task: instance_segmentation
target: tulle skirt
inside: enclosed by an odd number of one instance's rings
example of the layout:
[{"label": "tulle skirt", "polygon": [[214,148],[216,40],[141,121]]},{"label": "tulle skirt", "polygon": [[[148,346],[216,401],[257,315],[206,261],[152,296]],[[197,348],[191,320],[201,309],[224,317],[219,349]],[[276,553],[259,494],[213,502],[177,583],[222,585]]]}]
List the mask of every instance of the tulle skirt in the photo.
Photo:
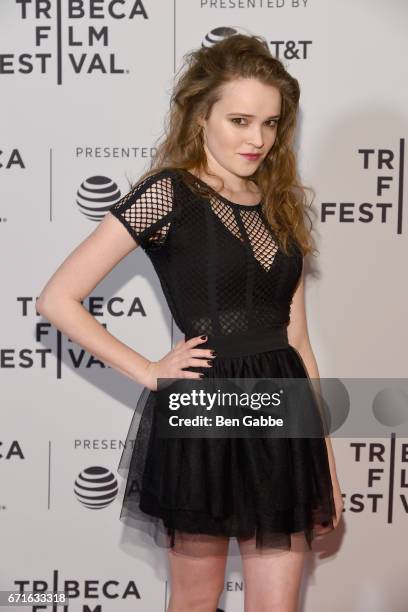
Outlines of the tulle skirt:
[{"label": "tulle skirt", "polygon": [[[183,438],[163,439],[158,436],[155,421],[158,393],[145,387],[138,399],[117,470],[126,482],[120,515],[124,523],[139,530],[141,536],[147,535],[147,543],[154,541],[157,546],[192,555],[198,554],[204,548],[194,547],[194,542],[209,543],[221,538],[253,539],[254,547],[261,552],[291,550],[291,534],[303,532],[310,551],[314,538],[334,529],[333,521],[336,515],[325,437],[273,438],[264,437],[254,438],[227,437],[219,438]],[[206,378],[308,378],[305,366],[299,353],[293,346],[235,357],[216,357],[211,368],[200,367],[186,368],[191,371],[202,372]],[[290,407],[299,411],[301,405]]]}]

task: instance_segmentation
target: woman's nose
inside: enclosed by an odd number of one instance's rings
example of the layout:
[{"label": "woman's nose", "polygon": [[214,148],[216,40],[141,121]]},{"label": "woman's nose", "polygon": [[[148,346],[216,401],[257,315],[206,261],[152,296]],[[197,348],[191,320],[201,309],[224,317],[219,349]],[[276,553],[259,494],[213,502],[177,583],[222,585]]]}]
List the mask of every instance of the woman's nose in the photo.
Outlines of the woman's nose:
[{"label": "woman's nose", "polygon": [[250,135],[248,139],[248,142],[254,146],[259,148],[263,146],[264,142],[264,139],[263,134],[261,129],[256,128],[252,130]]}]

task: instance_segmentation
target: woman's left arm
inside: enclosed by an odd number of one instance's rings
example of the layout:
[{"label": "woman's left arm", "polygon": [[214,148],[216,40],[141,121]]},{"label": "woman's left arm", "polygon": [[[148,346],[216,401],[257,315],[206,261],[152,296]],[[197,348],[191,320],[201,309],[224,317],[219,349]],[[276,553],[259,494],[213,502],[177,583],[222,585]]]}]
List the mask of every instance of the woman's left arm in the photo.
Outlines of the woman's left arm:
[{"label": "woman's left arm", "polygon": [[[304,279],[304,274],[302,269],[302,274],[300,279],[292,301],[290,316],[290,322],[287,329],[289,344],[295,348],[301,356],[310,378],[315,380],[319,379],[319,373],[317,363],[311,345],[308,332],[305,302]],[[332,485],[339,488],[335,459],[330,437],[326,436],[325,438],[332,481]]]}]

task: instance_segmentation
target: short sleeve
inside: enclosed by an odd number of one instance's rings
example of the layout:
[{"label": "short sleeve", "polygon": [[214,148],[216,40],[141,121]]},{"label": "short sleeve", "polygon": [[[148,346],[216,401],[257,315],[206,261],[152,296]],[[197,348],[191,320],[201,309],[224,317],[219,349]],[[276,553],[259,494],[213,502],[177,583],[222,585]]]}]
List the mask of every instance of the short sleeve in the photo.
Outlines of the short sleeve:
[{"label": "short sleeve", "polygon": [[168,170],[163,170],[140,181],[125,195],[121,198],[108,211],[119,220],[137,243],[141,245],[144,250],[151,250],[160,248],[165,242],[175,214],[174,195],[174,190],[172,176]]}]

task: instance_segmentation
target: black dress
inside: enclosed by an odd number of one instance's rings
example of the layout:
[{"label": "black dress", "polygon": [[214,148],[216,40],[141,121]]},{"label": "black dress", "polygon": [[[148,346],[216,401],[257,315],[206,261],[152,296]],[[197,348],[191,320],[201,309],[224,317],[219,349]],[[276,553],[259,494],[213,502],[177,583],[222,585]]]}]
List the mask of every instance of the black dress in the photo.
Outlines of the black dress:
[{"label": "black dress", "polygon": [[[246,205],[230,202],[188,171],[168,168],[140,181],[111,208],[110,212],[120,221],[149,257],[157,273],[173,318],[186,339],[205,334],[209,339],[195,348],[214,348],[217,352],[212,368],[198,367],[184,368],[215,378],[309,377],[299,352],[288,343],[287,332],[292,298],[302,271],[303,255],[294,243],[293,254],[287,255],[277,246],[263,213],[262,204]],[[310,549],[318,525],[321,533],[332,530],[335,508],[326,446],[323,438],[203,438],[162,440],[156,435],[155,412],[157,393],[145,387],[138,399],[118,468],[119,474],[127,479],[120,517],[125,522],[149,534],[159,546],[192,552],[191,541],[210,542],[219,537],[255,538],[256,548],[290,550],[292,533],[303,531]],[[190,187],[191,180],[200,194]]]}]

